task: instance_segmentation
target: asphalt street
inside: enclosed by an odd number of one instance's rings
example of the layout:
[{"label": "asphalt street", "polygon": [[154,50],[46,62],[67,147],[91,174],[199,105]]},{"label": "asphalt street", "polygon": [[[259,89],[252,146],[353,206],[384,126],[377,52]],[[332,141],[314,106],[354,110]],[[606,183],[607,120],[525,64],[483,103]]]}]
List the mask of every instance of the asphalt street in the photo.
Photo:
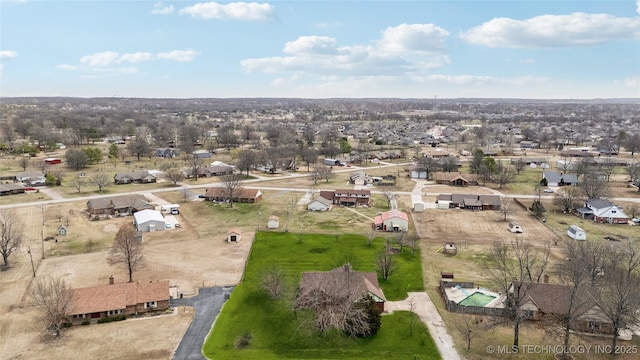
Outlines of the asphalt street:
[{"label": "asphalt street", "polygon": [[202,360],[206,359],[202,354],[202,349],[204,341],[212,328],[214,321],[231,292],[234,287],[212,287],[199,289],[198,295],[192,297],[172,299],[170,301],[171,306],[191,306],[195,308],[195,315],[193,320],[186,332],[173,357],[173,360]]}]

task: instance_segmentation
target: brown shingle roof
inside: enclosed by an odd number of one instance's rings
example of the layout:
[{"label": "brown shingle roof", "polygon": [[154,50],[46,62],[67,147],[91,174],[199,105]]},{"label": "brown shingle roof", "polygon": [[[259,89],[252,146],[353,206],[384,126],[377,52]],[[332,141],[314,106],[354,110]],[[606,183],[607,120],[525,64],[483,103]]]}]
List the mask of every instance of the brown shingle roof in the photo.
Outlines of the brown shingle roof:
[{"label": "brown shingle roof", "polygon": [[132,306],[145,302],[169,300],[169,281],[157,281],[159,282],[141,283],[133,282],[74,289],[72,297],[73,305],[69,315],[87,314],[112,310],[124,309],[128,306]]},{"label": "brown shingle roof", "polygon": [[457,179],[461,179],[467,182],[477,182],[477,175],[475,174],[463,174],[459,172],[436,172],[436,181],[453,181]]},{"label": "brown shingle roof", "polygon": [[124,195],[100,198],[89,200],[87,203],[87,208],[96,210],[99,209],[106,209],[112,207],[117,208],[125,208],[129,207],[137,209],[142,209],[145,205],[149,204],[148,200],[142,195],[136,194],[130,195]]},{"label": "brown shingle roof", "polygon": [[386,298],[379,285],[376,272],[355,272],[348,263],[343,266],[327,272],[303,272],[300,286],[300,290],[302,294],[308,293],[320,288],[325,284],[346,284],[352,292],[358,296],[364,296],[365,294],[370,293],[386,302]]}]

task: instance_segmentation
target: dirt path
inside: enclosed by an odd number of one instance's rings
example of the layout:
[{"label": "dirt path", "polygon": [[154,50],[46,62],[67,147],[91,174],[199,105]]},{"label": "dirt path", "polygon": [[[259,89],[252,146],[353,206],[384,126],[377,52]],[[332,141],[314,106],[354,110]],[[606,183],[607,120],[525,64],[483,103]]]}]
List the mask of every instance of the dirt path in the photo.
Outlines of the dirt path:
[{"label": "dirt path", "polygon": [[345,206],[344,209],[346,209],[359,215],[371,221],[375,221],[374,219],[364,214],[363,214],[352,208]]}]

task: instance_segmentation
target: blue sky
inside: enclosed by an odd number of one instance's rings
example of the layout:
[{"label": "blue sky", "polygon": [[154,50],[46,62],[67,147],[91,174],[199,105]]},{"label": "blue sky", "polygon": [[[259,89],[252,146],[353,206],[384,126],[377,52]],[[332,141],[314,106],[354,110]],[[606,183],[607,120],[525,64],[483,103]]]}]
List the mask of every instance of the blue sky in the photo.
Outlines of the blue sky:
[{"label": "blue sky", "polygon": [[321,98],[345,97],[444,98],[476,97],[558,99],[640,97],[640,0],[553,1],[443,1],[277,1],[263,2],[113,1],[0,0],[0,96],[160,97],[167,98],[211,97],[288,97]]}]

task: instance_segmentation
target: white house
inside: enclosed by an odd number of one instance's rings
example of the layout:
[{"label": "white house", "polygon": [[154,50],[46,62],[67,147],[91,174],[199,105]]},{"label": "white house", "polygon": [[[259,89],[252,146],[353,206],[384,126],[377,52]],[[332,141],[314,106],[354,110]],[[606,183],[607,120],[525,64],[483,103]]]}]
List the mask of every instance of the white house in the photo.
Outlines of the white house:
[{"label": "white house", "polygon": [[327,211],[331,209],[332,205],[332,201],[323,197],[319,196],[308,203],[307,208],[310,211]]},{"label": "white house", "polygon": [[425,209],[425,205],[420,194],[413,194],[411,195],[412,207],[413,211],[418,212],[423,212]]},{"label": "white house", "polygon": [[391,231],[395,232],[402,231],[408,231],[408,224],[409,220],[407,214],[401,211],[397,210],[393,210],[384,212],[379,215],[375,216],[374,221],[375,230]]},{"label": "white house", "polygon": [[279,217],[275,215],[273,215],[269,217],[267,224],[267,228],[270,229],[277,229],[279,226]]},{"label": "white house", "polygon": [[137,230],[141,232],[147,232],[160,231],[165,230],[165,220],[160,211],[147,209],[134,213],[134,222]]},{"label": "white house", "polygon": [[577,209],[583,218],[589,218],[598,223],[623,224],[628,224],[629,218],[620,207],[606,200],[594,198],[586,200],[585,207]]},{"label": "white house", "polygon": [[581,228],[576,225],[571,225],[567,231],[567,235],[571,238],[575,240],[586,240],[586,232]]}]

